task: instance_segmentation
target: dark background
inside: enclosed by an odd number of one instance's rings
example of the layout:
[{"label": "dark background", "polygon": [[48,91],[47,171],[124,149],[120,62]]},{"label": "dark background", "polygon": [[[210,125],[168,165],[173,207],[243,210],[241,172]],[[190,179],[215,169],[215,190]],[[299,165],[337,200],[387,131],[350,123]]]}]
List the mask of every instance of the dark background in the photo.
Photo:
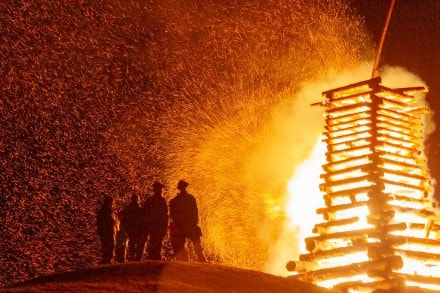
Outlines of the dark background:
[{"label": "dark background", "polygon": [[[440,125],[440,28],[440,0],[396,0],[382,50],[381,64],[401,66],[421,77],[427,83],[429,90],[427,100],[435,115],[435,125]],[[366,27],[370,32],[376,44],[378,44],[383,30],[391,0],[354,0],[352,5],[360,15],[364,17]],[[436,180],[440,180],[440,167],[437,161],[440,149],[440,131],[437,126],[436,130],[431,134],[427,144],[428,164],[432,175]],[[440,200],[440,195],[436,191],[435,198]]]}]

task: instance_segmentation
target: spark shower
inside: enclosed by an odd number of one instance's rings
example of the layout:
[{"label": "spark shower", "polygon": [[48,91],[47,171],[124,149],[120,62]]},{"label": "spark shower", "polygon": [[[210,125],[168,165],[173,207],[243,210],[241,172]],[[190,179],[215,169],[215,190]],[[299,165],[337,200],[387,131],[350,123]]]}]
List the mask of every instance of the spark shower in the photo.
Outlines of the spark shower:
[{"label": "spark shower", "polygon": [[223,264],[266,271],[286,221],[287,185],[297,165],[309,155],[321,130],[321,114],[308,106],[324,90],[341,84],[322,84],[312,96],[301,91],[308,84],[325,80],[336,72],[347,72],[373,59],[373,49],[361,22],[347,6],[336,1],[267,1],[263,3],[234,1],[138,1],[114,2],[108,1],[76,2],[30,1],[4,1],[0,4],[2,40],[0,44],[1,124],[1,176],[0,221],[5,227],[0,232],[0,260],[4,269],[0,281],[3,285],[58,271],[76,269],[94,264],[98,258],[99,249],[94,224],[95,207],[99,199],[106,194],[114,196],[119,207],[126,204],[132,192],[139,192],[144,199],[153,179],[161,178],[167,184],[166,197],[173,197],[177,180],[184,177],[190,184],[190,190],[198,199],[207,254],[211,259]]}]

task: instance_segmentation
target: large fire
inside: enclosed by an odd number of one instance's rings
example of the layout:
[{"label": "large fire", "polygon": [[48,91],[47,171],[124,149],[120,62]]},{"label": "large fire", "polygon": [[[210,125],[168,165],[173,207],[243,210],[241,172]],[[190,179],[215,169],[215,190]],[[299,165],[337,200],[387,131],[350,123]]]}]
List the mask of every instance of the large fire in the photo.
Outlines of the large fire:
[{"label": "large fire", "polygon": [[[316,212],[323,219],[316,221],[302,214],[301,220],[313,226],[308,235],[302,234],[305,245],[297,261],[287,263],[288,270],[295,271],[293,278],[342,291],[368,291],[374,289],[392,289],[407,286],[415,286],[440,291],[440,248],[438,216],[433,210],[433,203],[430,198],[432,188],[422,148],[423,138],[423,123],[421,117],[428,109],[416,103],[413,94],[425,90],[421,87],[392,89],[382,86],[380,77],[324,92],[325,101],[318,104],[325,107],[325,129],[322,141],[327,146],[319,188],[323,194],[322,206],[315,206]],[[315,155],[321,150],[318,145]],[[292,181],[289,186],[295,185],[296,181]]]}]

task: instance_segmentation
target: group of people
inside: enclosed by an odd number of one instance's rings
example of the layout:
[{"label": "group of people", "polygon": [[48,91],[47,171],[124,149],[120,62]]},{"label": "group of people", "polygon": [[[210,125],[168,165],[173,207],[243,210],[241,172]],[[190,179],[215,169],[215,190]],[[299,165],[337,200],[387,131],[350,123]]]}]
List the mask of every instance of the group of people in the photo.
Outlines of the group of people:
[{"label": "group of people", "polygon": [[202,234],[198,222],[198,209],[195,197],[187,192],[188,183],[182,179],[177,184],[178,193],[169,203],[169,208],[163,194],[164,185],[157,181],[152,184],[153,194],[147,198],[142,207],[139,195],[135,194],[131,197],[131,202],[117,216],[112,196],[105,196],[102,203],[97,212],[97,232],[100,238],[102,250],[102,264],[112,263],[113,259],[118,262],[133,261],[141,261],[146,248],[148,260],[162,260],[161,252],[164,239],[169,228],[169,235],[173,252],[173,259],[180,261],[189,261],[189,254],[185,246],[187,239],[191,240],[198,263],[207,261],[204,256],[200,238]]}]

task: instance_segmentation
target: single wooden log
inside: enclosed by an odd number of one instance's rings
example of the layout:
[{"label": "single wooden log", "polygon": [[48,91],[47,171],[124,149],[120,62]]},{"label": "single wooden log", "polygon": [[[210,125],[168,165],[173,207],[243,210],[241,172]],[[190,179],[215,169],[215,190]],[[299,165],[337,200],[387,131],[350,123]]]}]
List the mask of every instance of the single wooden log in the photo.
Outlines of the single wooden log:
[{"label": "single wooden log", "polygon": [[[330,239],[350,238],[353,236],[376,234],[378,233],[378,229],[377,227],[370,227],[372,228],[367,228],[354,230],[344,231],[327,234],[323,234],[318,236],[314,236],[306,238],[306,242],[308,240],[315,240],[320,241]],[[388,232],[405,230],[407,228],[406,223],[394,223],[392,224],[386,225],[380,228]],[[381,233],[384,231],[379,231]]]},{"label": "single wooden log", "polygon": [[318,264],[316,262],[310,261],[303,261],[299,260],[301,261],[289,261],[286,265],[286,269],[290,272],[306,272],[316,270],[320,268]]},{"label": "single wooden log", "polygon": [[[341,248],[340,244],[330,243],[326,241],[308,240],[306,240],[306,249],[311,253],[316,253],[320,251],[325,251],[334,249]],[[349,238],[351,239],[345,239],[346,241],[352,245],[354,244],[359,245],[365,243],[367,243],[368,239],[366,235],[359,235],[357,236],[353,236]]]},{"label": "single wooden log", "polygon": [[360,187],[344,190],[336,192],[328,193],[325,195],[324,196],[324,200],[329,199],[327,200],[331,200],[340,197],[351,197],[361,193],[366,193],[374,188],[372,187],[374,186],[367,186],[363,187]]},{"label": "single wooden log", "polygon": [[316,212],[317,214],[334,213],[339,211],[352,209],[357,207],[366,206],[368,202],[366,201],[359,201],[361,202],[356,202],[352,203],[337,205],[324,208],[320,208],[316,209]]},{"label": "single wooden log", "polygon": [[426,191],[426,187],[417,185],[409,184],[397,181],[386,179],[382,179],[383,183],[385,184],[389,184],[401,187],[407,188],[413,190]]},{"label": "single wooden log", "polygon": [[417,123],[417,120],[415,119],[412,121],[404,121],[397,119],[394,118],[384,113],[380,113],[377,117],[378,124],[386,124],[390,126],[390,128],[404,127],[405,128],[416,129],[419,125],[420,127],[420,123]]},{"label": "single wooden log", "polygon": [[[368,174],[362,176],[346,178],[344,179],[331,181],[324,183],[320,184],[319,187],[320,191],[325,192],[332,192],[334,187],[342,186],[344,185],[358,183],[358,187],[360,185],[365,185],[364,181],[368,181],[371,182],[371,176]],[[369,187],[370,184],[372,184],[367,182]]]},{"label": "single wooden log", "polygon": [[360,112],[350,113],[343,115],[342,115],[335,117],[327,116],[325,119],[326,125],[334,125],[346,122],[350,122],[354,120],[363,119],[370,119],[371,116],[373,112],[371,109],[365,109],[364,111]]},{"label": "single wooden log", "polygon": [[380,97],[378,102],[380,103],[382,109],[383,108],[389,108],[389,105],[388,107],[384,106],[390,104],[392,105],[392,108],[404,109],[408,106],[407,103],[401,101],[397,101],[395,98],[396,96],[391,93],[387,93],[387,95],[382,96],[383,95],[384,91],[381,91],[381,96],[376,96],[379,97]]},{"label": "single wooden log", "polygon": [[396,253],[397,253],[402,256],[409,258],[414,259],[421,262],[434,262],[438,263],[439,266],[440,264],[440,254],[422,251],[414,251],[403,249],[396,249]]},{"label": "single wooden log", "polygon": [[431,200],[428,199],[424,197],[419,198],[415,198],[407,196],[400,195],[398,194],[394,194],[393,196],[395,200],[404,202],[409,203],[419,203],[428,205],[432,204]]},{"label": "single wooden log", "polygon": [[[377,128],[380,132],[377,137],[377,139],[380,143],[376,145],[380,146],[384,144],[385,142],[394,144],[395,145],[400,145],[403,147],[411,149],[411,150],[419,148],[421,139],[420,137],[416,137],[412,135],[408,134],[397,133],[395,130],[391,129],[384,129],[380,127]],[[403,136],[401,138],[397,138],[396,135]],[[391,135],[391,134],[395,134],[395,135]]]},{"label": "single wooden log", "polygon": [[387,169],[382,167],[378,167],[378,170],[382,171],[383,173],[397,175],[403,177],[407,177],[413,179],[418,180],[421,182],[428,182],[429,179],[428,176],[423,175],[411,174],[406,172],[394,170]]},{"label": "single wooden log", "polygon": [[338,284],[332,288],[335,292],[365,292],[375,290],[386,290],[389,292],[388,290],[393,290],[392,292],[405,292],[405,278],[401,277],[395,277],[397,278],[368,282],[359,281],[351,282],[344,282]]},{"label": "single wooden log", "polygon": [[[341,136],[345,136],[347,132],[351,133],[355,133],[362,132],[366,127],[370,130],[374,126],[370,119],[368,119],[369,121],[368,123],[362,124],[356,124],[351,121],[349,121],[353,123],[349,123],[345,124],[349,127],[338,128],[338,129],[333,128],[332,130],[326,131],[328,137],[336,138]],[[365,117],[364,120],[366,120]]]},{"label": "single wooden log", "polygon": [[372,244],[370,243],[362,243],[364,244],[359,244],[354,246],[342,247],[327,250],[323,250],[307,254],[301,254],[299,258],[300,258],[301,261],[315,261],[324,259],[337,257],[364,251],[367,253],[368,247]]},{"label": "single wooden log", "polygon": [[305,282],[314,283],[320,282],[328,280],[354,276],[354,275],[367,274],[369,270],[397,270],[403,267],[403,262],[401,256],[393,256],[377,260],[363,262],[357,263],[353,263],[348,265],[322,269],[304,273],[296,275],[290,277],[297,280]]},{"label": "single wooden log", "polygon": [[[417,93],[424,93],[428,92],[428,89],[422,86],[414,86],[414,87],[396,88],[391,90],[393,92],[395,92],[406,95],[410,97],[412,97]],[[389,90],[391,89],[387,89]]]},{"label": "single wooden log", "polygon": [[420,115],[429,113],[430,111],[428,107],[420,107],[418,108],[412,109],[408,112],[411,114],[416,115]]},{"label": "single wooden log", "polygon": [[368,91],[364,93],[373,93],[369,91],[371,89],[379,87],[382,80],[380,76],[376,77],[375,77],[368,80],[364,80],[359,82],[328,90],[322,93],[328,100],[332,101],[340,99],[338,93],[345,93],[346,90],[352,90],[356,88],[360,91],[364,91],[368,90]]},{"label": "single wooden log", "polygon": [[[407,142],[412,139],[415,138],[413,129],[408,127],[393,124],[386,121],[380,121],[375,125],[377,125],[377,129],[379,132],[388,132],[386,133],[392,132],[396,133],[400,135],[404,135],[404,139],[400,139],[404,142]],[[380,134],[383,135],[382,133]]]},{"label": "single wooden log", "polygon": [[347,225],[355,223],[359,221],[359,217],[353,217],[349,218],[341,219],[333,221],[328,221],[316,224],[313,229],[312,232],[318,234],[327,234],[327,230],[328,231],[333,228]]},{"label": "single wooden log", "polygon": [[367,88],[363,89],[359,88],[359,91],[354,94],[348,95],[349,96],[343,95],[338,95],[334,94],[330,95],[330,93],[342,91],[344,91],[347,89],[352,89],[352,88],[367,84],[370,85],[370,81],[371,82],[374,81],[378,81],[376,80],[367,80],[369,81],[364,81],[357,84],[355,84],[340,88],[328,91],[323,93],[324,94],[328,97],[331,103],[343,101],[348,99],[352,99],[358,97],[367,95],[369,96],[374,92],[371,90],[371,86]]},{"label": "single wooden log", "polygon": [[361,239],[367,239],[368,237],[379,238],[383,235],[382,234],[394,231],[405,230],[406,228],[406,223],[397,223],[383,226],[380,230],[377,227],[345,231],[337,232],[329,234],[324,234],[317,236],[310,237],[305,239],[306,245],[306,249],[310,252],[314,252],[320,249],[325,248],[326,244],[325,241],[331,239],[349,240],[354,241],[358,241]]},{"label": "single wooden log", "polygon": [[333,180],[332,177],[335,176],[343,174],[348,174],[352,172],[357,171],[365,172],[369,170],[372,167],[373,163],[371,162],[367,162],[367,163],[360,165],[358,165],[341,169],[339,170],[335,170],[329,171],[325,173],[320,175],[320,178],[325,179],[323,180],[328,181]]},{"label": "single wooden log", "polygon": [[[432,234],[435,239],[440,239],[440,225],[434,223],[436,222],[433,221],[437,220],[438,220],[439,216],[436,216],[435,220],[434,219],[430,219],[427,224],[423,225],[424,224],[411,224],[414,225],[419,225],[423,227],[424,227],[425,233],[425,238],[429,238]],[[416,230],[418,229],[416,228],[412,228]]]},{"label": "single wooden log", "polygon": [[352,119],[348,121],[339,122],[331,124],[327,124],[324,128],[327,132],[332,131],[336,131],[342,129],[346,129],[354,124],[361,125],[366,124],[371,121],[371,118],[369,117],[359,117],[361,118]]},{"label": "single wooden log", "polygon": [[381,85],[379,85],[379,89],[383,92],[389,92],[391,96],[392,95],[399,95],[397,96],[406,99],[404,100],[403,101],[409,104],[413,103],[414,99],[415,99],[414,95],[417,93],[424,93],[428,92],[428,89],[422,86],[416,86],[397,88],[393,88],[393,89],[385,87]]},{"label": "single wooden log", "polygon": [[401,213],[405,213],[414,215],[422,217],[427,219],[427,220],[431,219],[435,219],[437,218],[437,214],[433,211],[425,209],[418,209],[410,207],[405,207],[394,205],[390,205],[394,211]]},{"label": "single wooden log", "polygon": [[327,173],[332,172],[346,168],[355,162],[362,162],[366,163],[370,161],[371,154],[366,154],[368,155],[363,155],[355,157],[350,158],[345,160],[333,162],[330,162],[322,166],[323,170]]},{"label": "single wooden log", "polygon": [[401,112],[396,111],[392,109],[386,108],[388,109],[383,108],[379,110],[380,114],[383,113],[392,117],[395,117],[396,119],[400,119],[404,121],[412,121],[412,123],[417,123],[420,119],[411,115]]},{"label": "single wooden log", "polygon": [[[362,108],[366,107],[370,107],[372,103],[366,102],[362,103],[348,105],[341,107],[334,108],[327,111],[328,117],[332,119],[339,117],[343,115],[358,113],[366,111]],[[357,110],[360,109],[359,111]]]},{"label": "single wooden log", "polygon": [[[399,275],[400,275],[406,279],[407,281],[424,284],[427,285],[433,285],[440,286],[440,278],[438,277],[427,276],[416,274],[411,274],[399,273]],[[425,292],[429,292],[427,291],[422,291]],[[435,292],[439,292],[437,291],[432,291]]]},{"label": "single wooden log", "polygon": [[398,238],[404,239],[406,243],[411,245],[412,244],[422,245],[428,248],[425,249],[429,249],[429,247],[436,248],[438,248],[440,245],[440,241],[438,240],[422,238],[412,237],[407,236],[393,235],[393,237],[397,239]]},{"label": "single wooden log", "polygon": [[367,146],[354,147],[349,149],[339,151],[335,151],[330,153],[326,153],[326,157],[327,161],[338,161],[338,160],[353,156],[360,152],[369,153],[371,148],[372,147],[367,145]]},{"label": "single wooden log", "polygon": [[387,148],[397,149],[403,151],[404,153],[408,153],[407,156],[412,157],[416,157],[419,155],[420,151],[415,147],[405,147],[405,146],[394,143],[388,142],[389,141],[384,141],[377,145],[383,146]]}]

